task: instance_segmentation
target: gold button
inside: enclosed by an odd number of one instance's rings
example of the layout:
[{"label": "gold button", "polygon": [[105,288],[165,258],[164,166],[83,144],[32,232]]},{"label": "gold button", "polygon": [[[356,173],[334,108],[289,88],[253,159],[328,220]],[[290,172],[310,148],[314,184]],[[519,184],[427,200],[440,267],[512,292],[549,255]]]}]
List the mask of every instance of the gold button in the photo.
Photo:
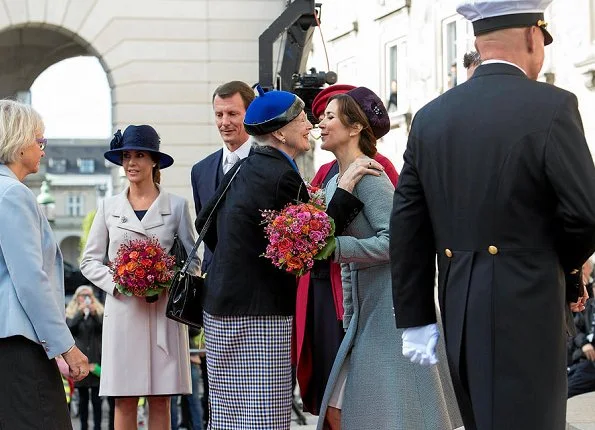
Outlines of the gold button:
[{"label": "gold button", "polygon": [[449,249],[445,249],[445,255],[449,258],[451,258],[453,255],[452,251]]},{"label": "gold button", "polygon": [[497,247],[492,245],[488,247],[488,252],[493,255],[496,255],[498,253],[498,249]]},{"label": "gold button", "polygon": [[578,269],[575,269],[571,271],[570,274],[573,275],[577,274],[579,271]]}]

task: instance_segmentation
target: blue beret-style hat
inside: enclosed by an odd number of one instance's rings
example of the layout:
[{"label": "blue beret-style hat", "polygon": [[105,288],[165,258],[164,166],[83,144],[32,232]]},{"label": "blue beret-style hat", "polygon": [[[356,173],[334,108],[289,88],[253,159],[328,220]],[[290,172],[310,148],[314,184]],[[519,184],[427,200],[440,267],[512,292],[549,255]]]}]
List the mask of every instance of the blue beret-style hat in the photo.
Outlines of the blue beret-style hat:
[{"label": "blue beret-style hat", "polygon": [[131,150],[152,152],[159,155],[159,168],[163,169],[171,166],[174,162],[173,158],[167,154],[159,151],[160,139],[154,128],[148,125],[139,125],[141,126],[130,125],[125,130],[123,135],[119,129],[114,135],[114,137],[110,143],[110,150],[104,153],[104,157],[111,162],[117,165],[122,165],[122,152]]},{"label": "blue beret-style hat", "polygon": [[268,134],[281,128],[293,120],[303,111],[305,104],[299,97],[290,92],[273,90],[265,93],[261,86],[257,84],[258,95],[249,106],[246,112],[244,120],[244,127],[247,133],[254,136]]},{"label": "blue beret-style hat", "polygon": [[553,0],[465,0],[457,6],[457,12],[472,22],[475,36],[493,31],[508,28],[537,26],[541,29],[544,35],[544,39],[545,45],[549,45],[553,40],[552,36],[547,30],[547,24],[544,20],[544,11]]}]

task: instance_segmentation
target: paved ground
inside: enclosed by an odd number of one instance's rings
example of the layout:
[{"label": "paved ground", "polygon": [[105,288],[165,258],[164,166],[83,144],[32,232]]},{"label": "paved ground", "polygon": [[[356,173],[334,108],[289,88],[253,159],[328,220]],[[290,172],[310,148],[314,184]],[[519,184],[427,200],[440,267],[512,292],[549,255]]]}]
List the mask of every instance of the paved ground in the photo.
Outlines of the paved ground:
[{"label": "paved ground", "polygon": [[595,430],[595,393],[589,393],[574,397],[568,400],[567,411],[568,430]]},{"label": "paved ground", "polygon": [[[299,425],[297,422],[297,418],[295,414],[292,414],[292,420],[291,427],[292,429],[309,430],[315,430],[317,422],[317,417],[311,415],[306,413],[304,415],[306,419],[307,423],[306,425]],[[102,430],[108,430],[108,408],[107,401],[103,401],[103,411]],[[76,416],[72,417],[73,428],[76,430],[80,429],[80,419]],[[139,415],[139,423],[138,430],[147,430],[148,428],[143,420],[141,415]],[[89,419],[89,429],[93,429],[92,416]],[[74,413],[74,409],[72,412]],[[90,412],[91,415],[91,409]]]},{"label": "paved ground", "polygon": [[[569,399],[567,409],[567,422],[568,420],[567,430],[595,430],[595,393],[589,393]],[[307,425],[298,425],[295,419],[295,414],[293,417],[291,429],[312,430],[316,429],[317,417],[305,413],[307,421]],[[107,430],[107,402],[104,402],[104,417],[102,430]],[[80,422],[78,418],[73,418],[74,429],[80,429]],[[146,430],[146,426],[139,426],[139,430]]]}]

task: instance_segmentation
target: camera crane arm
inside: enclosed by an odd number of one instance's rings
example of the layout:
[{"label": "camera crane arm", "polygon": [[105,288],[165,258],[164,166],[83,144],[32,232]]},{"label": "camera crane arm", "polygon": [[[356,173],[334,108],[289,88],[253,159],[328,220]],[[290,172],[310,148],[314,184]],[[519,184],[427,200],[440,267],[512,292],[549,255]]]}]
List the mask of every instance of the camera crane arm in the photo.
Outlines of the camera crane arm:
[{"label": "camera crane arm", "polygon": [[312,42],[312,37],[316,23],[316,16],[321,5],[313,0],[293,0],[283,12],[259,37],[259,83],[266,90],[276,88],[273,67],[273,45],[280,35],[287,32],[280,73],[280,82],[277,89],[292,91],[294,86],[294,76],[304,72],[306,63]]}]

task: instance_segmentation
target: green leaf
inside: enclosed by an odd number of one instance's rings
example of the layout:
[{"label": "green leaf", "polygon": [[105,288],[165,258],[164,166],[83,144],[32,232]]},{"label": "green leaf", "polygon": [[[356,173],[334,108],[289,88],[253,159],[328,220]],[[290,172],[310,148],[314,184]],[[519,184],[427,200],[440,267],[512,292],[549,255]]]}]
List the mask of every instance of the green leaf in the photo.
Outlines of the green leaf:
[{"label": "green leaf", "polygon": [[327,259],[332,255],[336,248],[336,240],[334,236],[331,236],[327,241],[326,245],[322,248],[314,258],[316,260],[323,260]]}]

